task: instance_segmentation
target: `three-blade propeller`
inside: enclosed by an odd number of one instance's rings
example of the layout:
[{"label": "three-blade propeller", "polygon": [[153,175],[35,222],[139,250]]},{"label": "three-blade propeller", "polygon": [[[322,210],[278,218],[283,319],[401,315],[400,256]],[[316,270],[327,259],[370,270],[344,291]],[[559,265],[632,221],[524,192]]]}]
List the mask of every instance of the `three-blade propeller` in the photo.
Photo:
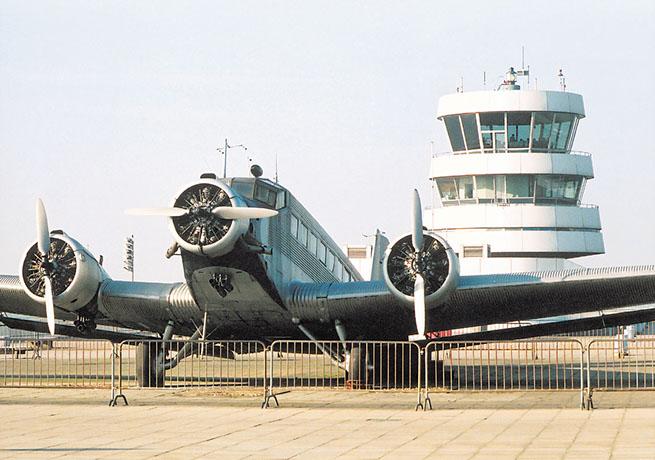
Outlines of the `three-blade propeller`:
[{"label": "three-blade propeller", "polygon": [[42,258],[42,266],[44,286],[45,288],[44,297],[46,308],[46,314],[48,326],[50,334],[54,335],[55,331],[55,323],[54,302],[51,277],[52,273],[52,264],[50,260],[50,238],[47,217],[44,205],[41,199],[37,199],[36,206],[36,222],[37,244],[38,249]]},{"label": "three-blade propeller", "polygon": [[412,229],[412,244],[415,252],[416,270],[416,277],[414,287],[414,310],[418,336],[425,337],[426,327],[425,289],[425,282],[423,277],[419,270],[419,261],[422,256],[423,247],[424,243],[423,232],[422,215],[420,197],[418,192],[415,188],[413,196]]},{"label": "three-blade propeller", "polygon": [[[242,207],[221,206],[211,209],[212,214],[222,219],[226,219],[230,220],[237,219],[251,219],[266,218],[276,216],[279,212],[266,208]],[[135,208],[126,210],[127,215],[148,216],[180,217],[188,214],[189,210],[182,208],[172,207],[166,208]]]}]

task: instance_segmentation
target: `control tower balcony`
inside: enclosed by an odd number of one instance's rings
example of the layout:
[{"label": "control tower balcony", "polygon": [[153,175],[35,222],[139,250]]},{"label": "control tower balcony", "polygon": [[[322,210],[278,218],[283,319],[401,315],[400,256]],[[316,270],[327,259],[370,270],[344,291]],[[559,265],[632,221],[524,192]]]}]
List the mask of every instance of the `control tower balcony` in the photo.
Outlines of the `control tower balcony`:
[{"label": "control tower balcony", "polygon": [[437,154],[432,157],[430,177],[435,178],[442,178],[446,177],[495,175],[502,174],[509,175],[513,174],[554,175],[578,176],[586,180],[594,177],[591,155],[584,152],[571,152],[567,154],[534,153],[527,155],[518,155],[511,153],[502,153],[491,155],[461,155]]},{"label": "control tower balcony", "polygon": [[560,205],[512,204],[500,205],[496,203],[465,206],[446,206],[425,211],[424,220],[432,230],[446,238],[457,251],[461,252],[460,257],[476,256],[471,251],[479,251],[478,257],[520,257],[569,258],[604,253],[604,248],[598,207],[588,205],[580,206]]}]

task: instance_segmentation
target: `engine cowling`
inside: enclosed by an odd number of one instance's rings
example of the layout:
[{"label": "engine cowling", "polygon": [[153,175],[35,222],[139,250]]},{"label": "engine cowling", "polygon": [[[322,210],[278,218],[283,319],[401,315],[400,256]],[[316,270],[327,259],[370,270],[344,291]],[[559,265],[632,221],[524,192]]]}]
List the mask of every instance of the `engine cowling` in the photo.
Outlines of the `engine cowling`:
[{"label": "engine cowling", "polygon": [[417,274],[421,274],[424,278],[425,288],[425,304],[428,308],[436,306],[444,302],[457,286],[459,278],[459,264],[457,256],[447,242],[438,235],[424,232],[423,237],[424,243],[421,251],[415,251],[412,242],[412,234],[401,237],[391,244],[387,250],[383,267],[385,281],[389,289],[395,296],[409,304],[414,304],[414,293]]},{"label": "engine cowling", "polygon": [[95,297],[100,285],[108,276],[93,256],[78,242],[61,231],[52,231],[50,235],[49,261],[44,261],[36,242],[29,247],[22,258],[19,270],[21,285],[28,296],[39,302],[44,302],[45,290],[44,276],[46,263],[50,264],[49,268],[55,306],[72,312],[83,308]]},{"label": "engine cowling", "polygon": [[173,207],[187,209],[187,214],[169,218],[169,228],[179,246],[192,253],[212,257],[222,256],[230,252],[234,247],[239,238],[247,232],[249,224],[249,219],[225,219],[217,216],[211,211],[218,207],[246,207],[245,203],[225,184],[213,179],[204,179],[186,187],[179,193],[173,202]]}]

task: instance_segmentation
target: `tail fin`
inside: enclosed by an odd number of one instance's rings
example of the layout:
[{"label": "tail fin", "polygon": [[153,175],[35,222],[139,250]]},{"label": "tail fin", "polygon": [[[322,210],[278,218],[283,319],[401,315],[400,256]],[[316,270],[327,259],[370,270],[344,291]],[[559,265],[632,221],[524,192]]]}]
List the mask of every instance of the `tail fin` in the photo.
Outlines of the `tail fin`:
[{"label": "tail fin", "polygon": [[379,281],[384,280],[383,270],[384,254],[390,242],[378,228],[375,235],[375,241],[373,251],[371,274],[371,281]]}]

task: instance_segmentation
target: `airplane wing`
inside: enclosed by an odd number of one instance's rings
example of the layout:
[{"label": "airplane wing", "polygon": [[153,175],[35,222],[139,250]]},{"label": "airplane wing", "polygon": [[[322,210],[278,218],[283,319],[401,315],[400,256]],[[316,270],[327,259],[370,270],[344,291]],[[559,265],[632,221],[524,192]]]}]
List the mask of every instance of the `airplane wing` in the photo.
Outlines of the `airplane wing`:
[{"label": "airplane wing", "polygon": [[[427,308],[427,330],[433,331],[568,315],[587,312],[601,312],[610,309],[655,303],[655,266],[634,266],[636,267],[594,268],[534,273],[461,276],[457,287],[442,304]],[[290,304],[295,316],[301,319],[327,323],[338,319],[361,329],[368,321],[370,329],[403,331],[413,334],[416,330],[411,303],[402,304],[383,281],[347,283],[298,283],[293,286]],[[565,332],[562,326],[562,330],[552,329],[548,333]]]},{"label": "airplane wing", "polygon": [[[162,332],[170,320],[176,323],[180,334],[192,335],[202,316],[185,283],[150,283],[117,281],[108,279],[103,282],[96,297],[90,304],[96,311],[96,320],[99,327],[82,331],[70,325],[77,319],[77,314],[58,308],[56,312],[57,324],[57,333],[77,337],[117,340],[152,337],[152,334],[144,334],[143,331]],[[0,321],[9,327],[46,333],[49,326],[44,322],[45,312],[44,304],[31,298],[22,287],[18,276],[0,275]],[[129,330],[117,332],[117,327]]]},{"label": "airplane wing", "polygon": [[[636,309],[632,306],[655,303],[655,266],[596,268],[550,272],[465,276],[460,277],[459,284],[443,304],[427,308],[427,330],[438,331],[512,321],[530,322],[537,319],[591,312],[595,314],[575,321],[562,319],[543,325],[536,324],[511,332],[511,338],[549,334],[649,320],[655,317],[655,306]],[[338,319],[346,324],[350,337],[405,339],[416,331],[412,304],[400,302],[383,281],[342,283],[293,283],[287,303],[290,317],[303,323],[331,325]],[[181,333],[192,334],[201,321],[202,313],[195,303],[185,283],[146,283],[107,280],[98,293],[99,325],[126,327],[133,330],[162,331],[168,321],[174,321]],[[15,315],[44,317],[44,306],[25,295],[17,276],[0,276],[0,311],[5,313],[0,320],[10,326],[40,331],[45,330],[44,323],[19,319]],[[56,318],[70,322],[75,316],[58,311]],[[75,336],[74,330],[61,329]],[[108,337],[106,333],[98,331],[99,336]],[[497,332],[497,338],[505,336]]]}]

